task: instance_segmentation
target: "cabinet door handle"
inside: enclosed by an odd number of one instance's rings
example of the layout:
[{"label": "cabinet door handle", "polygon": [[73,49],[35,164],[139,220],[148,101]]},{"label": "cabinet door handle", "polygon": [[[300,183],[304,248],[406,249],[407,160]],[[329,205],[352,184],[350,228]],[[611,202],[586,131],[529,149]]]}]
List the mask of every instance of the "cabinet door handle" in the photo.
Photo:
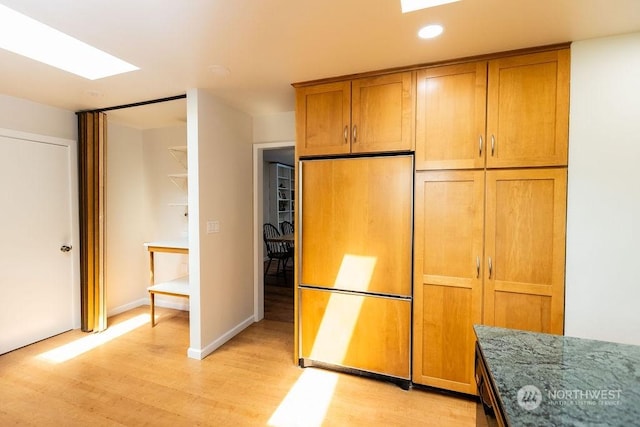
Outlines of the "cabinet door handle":
[{"label": "cabinet door handle", "polygon": [[476,278],[479,278],[480,276],[480,258],[478,255],[476,258],[476,274],[477,272]]},{"label": "cabinet door handle", "polygon": [[495,136],[493,135],[491,135],[491,156],[494,156],[495,146]]},{"label": "cabinet door handle", "polygon": [[492,277],[492,258],[490,257],[488,257],[488,271],[489,275],[488,278],[491,279]]},{"label": "cabinet door handle", "polygon": [[353,143],[357,142],[357,126],[355,125],[353,125],[352,137]]},{"label": "cabinet door handle", "polygon": [[481,134],[479,137],[479,157],[482,157],[483,145],[483,138]]},{"label": "cabinet door handle", "polygon": [[348,126],[349,125],[345,126],[343,134],[344,140],[346,145],[347,142],[348,144]]}]

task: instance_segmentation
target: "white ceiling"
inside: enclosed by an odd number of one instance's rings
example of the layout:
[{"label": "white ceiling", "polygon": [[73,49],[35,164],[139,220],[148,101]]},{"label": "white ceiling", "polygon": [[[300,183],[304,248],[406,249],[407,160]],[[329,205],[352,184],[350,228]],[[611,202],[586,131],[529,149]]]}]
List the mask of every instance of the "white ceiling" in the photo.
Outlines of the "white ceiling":
[{"label": "white ceiling", "polygon": [[[290,84],[295,82],[555,43],[640,31],[640,0],[468,0],[401,15],[399,0],[206,0],[0,0],[1,3],[138,66],[141,70],[94,81],[90,81],[0,49],[0,93],[23,98],[73,111],[105,107],[183,94],[190,88],[203,88],[252,116],[294,110],[294,92]],[[130,120],[139,127],[156,127],[158,122],[184,123],[185,101],[176,101],[145,115],[146,107],[109,113],[123,121]],[[446,32],[438,39],[422,40],[415,37],[419,27],[429,23],[443,23]],[[211,65],[223,65],[231,71],[227,77],[209,72]]]}]

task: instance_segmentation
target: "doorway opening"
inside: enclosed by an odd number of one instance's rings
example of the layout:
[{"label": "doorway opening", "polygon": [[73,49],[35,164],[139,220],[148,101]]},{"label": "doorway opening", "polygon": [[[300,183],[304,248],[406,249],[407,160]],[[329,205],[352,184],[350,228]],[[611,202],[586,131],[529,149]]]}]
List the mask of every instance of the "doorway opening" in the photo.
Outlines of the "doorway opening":
[{"label": "doorway opening", "polygon": [[[295,175],[294,141],[284,141],[282,142],[256,143],[253,147],[253,186],[254,250],[254,318],[256,322],[265,318],[265,277],[264,273],[266,252],[263,237],[263,224],[267,222],[278,222],[277,217],[270,218],[268,206],[269,202],[269,164],[279,164],[291,166],[291,173]],[[282,289],[274,288],[268,285],[273,283],[271,274],[275,273],[275,265],[277,261],[273,261],[267,281],[269,291],[273,289],[275,293],[267,293],[267,302],[276,304],[275,306],[269,305],[268,315],[271,320],[281,320],[285,321],[290,317],[288,321],[293,322],[293,274],[289,272],[290,278]],[[290,260],[288,266],[293,267]],[[288,295],[289,289],[291,294],[290,299]],[[291,309],[289,309],[289,299]],[[270,307],[274,307],[273,312]]]}]

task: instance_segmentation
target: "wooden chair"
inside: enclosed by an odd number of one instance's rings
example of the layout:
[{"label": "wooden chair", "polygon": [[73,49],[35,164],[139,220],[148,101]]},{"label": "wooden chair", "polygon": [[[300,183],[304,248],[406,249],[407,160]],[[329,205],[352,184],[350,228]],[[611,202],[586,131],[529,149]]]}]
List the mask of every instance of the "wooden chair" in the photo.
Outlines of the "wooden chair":
[{"label": "wooden chair", "polygon": [[294,227],[292,223],[288,221],[284,221],[280,223],[280,229],[283,235],[289,234],[293,234],[294,232]]},{"label": "wooden chair", "polygon": [[[280,229],[283,235],[295,234],[294,233],[294,227],[292,223],[288,221],[284,221],[280,223]],[[286,246],[290,256],[292,260],[294,256],[294,247],[293,243],[286,242]]]},{"label": "wooden chair", "polygon": [[271,264],[272,260],[277,259],[278,263],[276,272],[276,276],[280,271],[282,265],[282,274],[285,275],[285,270],[288,259],[291,258],[291,254],[286,244],[287,243],[270,240],[282,236],[275,226],[269,223],[263,224],[263,237],[269,260],[264,273],[265,278]]}]

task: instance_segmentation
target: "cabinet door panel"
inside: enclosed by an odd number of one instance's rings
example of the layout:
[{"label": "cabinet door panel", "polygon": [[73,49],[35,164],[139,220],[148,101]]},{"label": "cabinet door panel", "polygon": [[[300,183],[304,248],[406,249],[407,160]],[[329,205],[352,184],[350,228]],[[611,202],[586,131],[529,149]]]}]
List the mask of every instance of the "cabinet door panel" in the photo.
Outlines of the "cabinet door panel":
[{"label": "cabinet door panel", "polygon": [[314,360],[402,378],[409,378],[411,300],[404,300],[309,289],[300,289],[301,322],[301,357]]},{"label": "cabinet door panel", "polygon": [[481,271],[483,228],[484,186],[484,171],[458,171],[454,172],[420,172],[416,174],[416,190],[414,286],[414,337],[413,382],[468,393],[475,393],[475,381],[473,375],[473,353],[475,338],[472,325],[481,322],[482,292]]},{"label": "cabinet door panel", "polygon": [[563,333],[564,281],[566,209],[566,169],[499,170],[487,171],[485,249],[487,265],[491,262],[491,269],[485,269],[485,324],[498,326],[517,325],[523,329],[541,332]]},{"label": "cabinet door panel", "polygon": [[569,74],[569,49],[497,59],[489,62],[487,126],[487,137],[491,146],[493,138],[493,151],[490,147],[486,167],[550,166],[567,164],[568,148]]},{"label": "cabinet door panel", "polygon": [[495,325],[507,328],[534,331],[546,333],[552,333],[551,323],[550,325],[552,297],[510,292],[496,292],[494,296],[495,300]]},{"label": "cabinet door panel", "polygon": [[349,81],[298,88],[296,92],[296,127],[297,138],[296,147],[298,156],[333,154],[342,154],[350,152],[350,141],[349,137],[350,119],[351,85]]},{"label": "cabinet door panel", "polygon": [[487,62],[480,62],[425,69],[417,72],[416,142],[416,170],[436,169],[483,168],[486,150],[485,131]]},{"label": "cabinet door panel", "polygon": [[306,285],[394,295],[411,295],[411,279],[413,164],[411,156],[392,156],[326,160],[313,160],[302,162],[301,252],[301,283]]},{"label": "cabinet door panel", "polygon": [[414,87],[411,72],[407,72],[353,80],[352,85],[352,153],[384,152],[393,151],[408,151],[413,149]]}]

